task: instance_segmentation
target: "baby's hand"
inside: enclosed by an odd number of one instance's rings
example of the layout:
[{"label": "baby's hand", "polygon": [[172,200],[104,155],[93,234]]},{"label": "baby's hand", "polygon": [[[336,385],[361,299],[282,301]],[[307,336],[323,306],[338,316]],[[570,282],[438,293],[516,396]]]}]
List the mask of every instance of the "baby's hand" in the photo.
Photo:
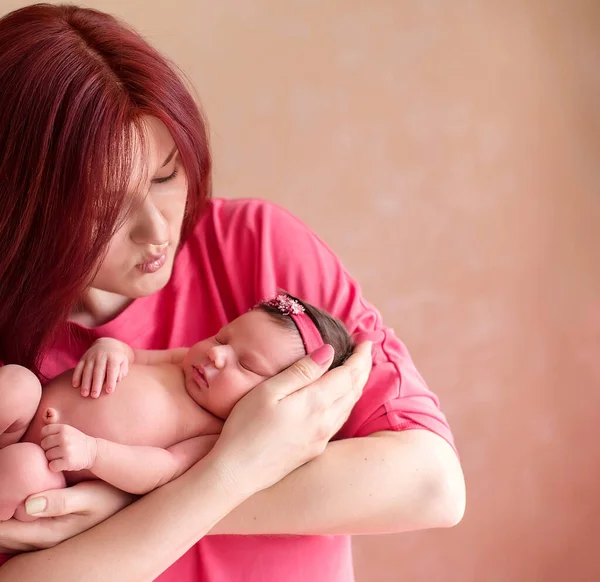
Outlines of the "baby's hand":
[{"label": "baby's hand", "polygon": [[45,413],[44,418],[46,425],[42,428],[40,445],[44,450],[49,463],[49,467],[53,472],[70,471],[75,471],[92,468],[96,460],[97,452],[97,443],[96,439],[85,434],[69,425],[57,423],[58,417],[56,409],[48,408]]},{"label": "baby's hand", "polygon": [[110,394],[115,390],[117,382],[127,375],[130,361],[133,361],[133,350],[125,343],[112,338],[102,338],[95,341],[78,363],[74,370],[72,380],[73,387],[81,389],[81,395],[85,397],[91,394],[92,398],[97,398],[100,394],[104,385],[106,389],[106,393]]}]

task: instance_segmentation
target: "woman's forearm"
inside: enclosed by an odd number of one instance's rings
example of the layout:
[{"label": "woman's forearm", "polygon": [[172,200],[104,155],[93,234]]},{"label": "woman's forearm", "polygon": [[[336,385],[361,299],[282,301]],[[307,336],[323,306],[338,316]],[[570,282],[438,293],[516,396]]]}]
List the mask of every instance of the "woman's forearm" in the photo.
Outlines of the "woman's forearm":
[{"label": "woman's forearm", "polygon": [[330,443],[322,455],[292,473],[271,488],[258,493],[243,503],[216,525],[210,534],[363,534],[388,533],[454,525],[461,519],[464,508],[464,484],[459,462],[450,446],[440,437],[426,431],[413,430],[397,433],[381,433],[364,438],[351,439]]},{"label": "woman's forearm", "polygon": [[121,582],[147,582],[155,578],[179,558],[215,524],[249,495],[220,466],[210,454],[178,479],[154,491],[97,526],[50,549],[16,556],[0,568],[0,582],[36,582],[42,579],[46,582],[104,582],[111,579]]}]

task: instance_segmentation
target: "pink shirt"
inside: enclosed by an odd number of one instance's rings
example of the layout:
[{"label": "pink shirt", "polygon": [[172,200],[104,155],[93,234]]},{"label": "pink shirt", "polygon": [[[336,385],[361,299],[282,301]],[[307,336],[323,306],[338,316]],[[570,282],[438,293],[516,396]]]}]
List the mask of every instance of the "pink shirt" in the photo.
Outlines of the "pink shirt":
[{"label": "pink shirt", "polygon": [[[163,291],[135,301],[113,321],[91,330],[70,323],[69,333],[60,338],[44,363],[43,372],[51,377],[75,365],[82,354],[96,338],[106,336],[118,338],[137,348],[156,349],[187,346],[215,333],[218,329],[263,299],[282,289],[325,309],[343,321],[351,332],[374,341],[374,367],[361,399],[338,436],[342,438],[368,435],[378,431],[423,428],[433,431],[453,444],[451,432],[434,394],[428,390],[404,346],[390,329],[384,327],[379,312],[362,298],[358,284],[353,280],[336,257],[319,238],[297,219],[277,206],[260,200],[216,200],[211,202],[194,232],[177,257],[172,278]],[[353,580],[350,539],[346,536],[206,536],[157,579],[162,582],[347,582]]]}]

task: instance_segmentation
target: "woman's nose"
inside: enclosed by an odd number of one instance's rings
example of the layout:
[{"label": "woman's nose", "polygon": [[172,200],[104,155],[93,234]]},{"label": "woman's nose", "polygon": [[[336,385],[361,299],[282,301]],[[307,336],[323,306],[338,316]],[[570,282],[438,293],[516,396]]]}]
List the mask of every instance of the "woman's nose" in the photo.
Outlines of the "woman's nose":
[{"label": "woman's nose", "polygon": [[150,196],[147,196],[139,207],[135,211],[133,218],[133,226],[131,232],[131,237],[134,242],[142,245],[163,246],[169,243],[169,223],[153,202]]}]

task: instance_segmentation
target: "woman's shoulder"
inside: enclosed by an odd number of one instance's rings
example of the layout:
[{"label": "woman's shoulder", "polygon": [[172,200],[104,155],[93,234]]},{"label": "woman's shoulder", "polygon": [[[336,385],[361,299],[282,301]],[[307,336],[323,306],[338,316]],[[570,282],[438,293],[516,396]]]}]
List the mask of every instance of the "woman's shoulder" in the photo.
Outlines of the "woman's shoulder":
[{"label": "woman's shoulder", "polygon": [[271,216],[286,216],[295,219],[291,213],[274,202],[259,198],[237,198],[233,199],[223,198],[214,198],[209,201],[205,212],[200,221],[207,220],[224,224],[242,220],[254,223],[258,220],[267,218]]},{"label": "woman's shoulder", "polygon": [[182,285],[190,280],[189,272],[196,272],[201,285],[210,283],[218,289],[221,298],[228,289],[237,296],[234,303],[240,307],[234,316],[281,288],[297,292],[297,296],[312,297],[307,292],[315,286],[323,287],[325,280],[338,281],[341,265],[336,257],[302,221],[286,210],[271,201],[255,199],[214,199],[209,203],[205,212],[178,259],[177,273],[181,275]]}]

